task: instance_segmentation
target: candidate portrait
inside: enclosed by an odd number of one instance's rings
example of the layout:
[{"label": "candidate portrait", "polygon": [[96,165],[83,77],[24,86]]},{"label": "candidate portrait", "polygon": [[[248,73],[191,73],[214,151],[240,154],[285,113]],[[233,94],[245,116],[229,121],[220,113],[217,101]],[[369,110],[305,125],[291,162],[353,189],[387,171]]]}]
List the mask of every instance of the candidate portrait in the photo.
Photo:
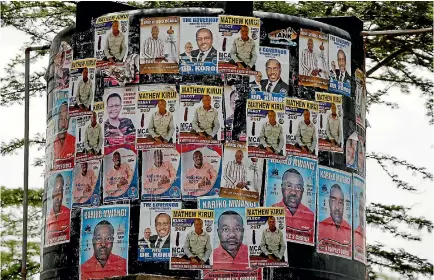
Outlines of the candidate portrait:
[{"label": "candidate portrait", "polygon": [[194,229],[187,234],[185,242],[183,247],[185,254],[182,258],[189,260],[193,264],[204,264],[209,265],[209,257],[211,256],[212,250],[211,242],[209,234],[203,230],[203,220],[199,218],[196,218],[193,223]]}]

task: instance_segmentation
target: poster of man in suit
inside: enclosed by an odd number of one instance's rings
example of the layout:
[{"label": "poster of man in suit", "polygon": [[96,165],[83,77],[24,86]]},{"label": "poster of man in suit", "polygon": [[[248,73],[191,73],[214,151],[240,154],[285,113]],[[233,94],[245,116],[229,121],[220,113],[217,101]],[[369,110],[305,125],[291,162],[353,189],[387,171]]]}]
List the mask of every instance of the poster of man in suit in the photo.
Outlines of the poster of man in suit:
[{"label": "poster of man in suit", "polygon": [[332,92],[342,94],[347,96],[351,96],[351,42],[347,40],[331,35],[329,35],[329,53],[330,73],[330,77],[329,90]]}]

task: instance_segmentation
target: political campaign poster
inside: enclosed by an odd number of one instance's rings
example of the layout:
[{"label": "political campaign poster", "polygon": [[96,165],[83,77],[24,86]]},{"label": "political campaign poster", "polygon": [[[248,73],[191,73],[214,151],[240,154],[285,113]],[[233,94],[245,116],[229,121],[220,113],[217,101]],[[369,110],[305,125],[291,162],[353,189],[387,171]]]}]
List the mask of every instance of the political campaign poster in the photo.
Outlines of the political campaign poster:
[{"label": "political campaign poster", "polygon": [[255,208],[246,208],[247,232],[247,240],[249,240],[249,253],[250,265],[252,268],[263,267],[283,267],[288,266],[288,262],[286,238],[285,211],[284,207],[259,207]]},{"label": "political campaign poster", "polygon": [[180,18],[176,16],[169,16],[165,17],[142,18],[140,21],[140,74],[161,73],[179,73],[179,60],[180,48],[179,44],[180,38]]},{"label": "political campaign poster", "polygon": [[46,219],[45,226],[46,224],[45,234],[44,247],[48,247],[69,242],[70,240],[70,233],[71,229],[70,222],[72,202],[71,194],[72,190],[73,174],[72,168],[60,171],[55,171],[48,174],[46,193],[47,200],[46,207]]},{"label": "political campaign poster", "polygon": [[53,147],[54,140],[57,134],[56,129],[56,119],[57,118],[53,117],[47,122],[46,134],[45,151],[45,167],[44,174],[46,174],[53,169],[54,165],[53,158],[54,154]]},{"label": "political campaign poster", "polygon": [[260,18],[235,16],[219,15],[218,44],[217,50],[219,54],[218,65],[219,72],[224,73],[232,73],[252,75],[256,75],[257,59],[258,61],[260,38]]},{"label": "political campaign poster", "polygon": [[218,72],[217,64],[218,58],[218,52],[216,48],[218,44],[218,17],[181,17],[180,30],[180,58],[180,74],[217,74]]},{"label": "political campaign poster", "polygon": [[68,108],[66,104],[61,106],[59,114],[53,117],[55,120],[55,129],[56,135],[53,142],[53,169],[58,170],[69,169],[74,167],[74,162],[76,135],[75,129],[76,127],[76,118],[69,117],[68,112]]},{"label": "political campaign poster", "polygon": [[61,107],[68,104],[69,96],[69,90],[68,88],[66,89],[56,89],[52,94],[53,99],[52,110],[52,115],[54,116],[57,114],[59,114]]},{"label": "political campaign poster", "polygon": [[315,224],[317,188],[317,161],[313,159],[292,156],[283,161],[267,160],[267,171],[265,197],[265,206],[270,207],[283,207],[285,210],[286,224],[286,237],[287,241],[313,246],[315,238]]},{"label": "political campaign poster", "polygon": [[266,160],[267,159],[249,157],[247,161],[247,177],[253,189],[259,193],[263,192],[262,191],[263,183],[263,175],[264,167]]},{"label": "political campaign poster", "polygon": [[177,148],[163,148],[165,149],[155,148],[142,151],[142,175],[141,179],[142,185],[142,200],[153,200],[151,201],[169,199],[181,199],[181,182],[180,145],[177,145]]},{"label": "political campaign poster", "polygon": [[297,42],[298,34],[294,28],[292,27],[286,27],[288,28],[284,28],[275,30],[268,32],[267,36],[271,44],[278,45],[288,46],[292,47],[297,46]]},{"label": "political campaign poster", "polygon": [[195,200],[201,196],[211,196],[216,195],[220,192],[222,161],[222,145],[207,145],[185,144],[181,144],[181,180],[182,200]]},{"label": "political campaign poster", "polygon": [[170,261],[170,269],[189,270],[211,269],[213,266],[213,254],[214,226],[214,210],[202,210],[190,209],[188,210],[172,210],[172,234],[170,234],[170,250],[171,254]]},{"label": "political campaign poster", "polygon": [[140,221],[138,247],[138,260],[142,262],[169,262],[171,254],[170,248],[171,238],[171,234],[172,210],[181,209],[181,202],[157,202],[154,201],[150,202],[142,202],[140,206]]},{"label": "political campaign poster", "polygon": [[285,102],[286,102],[285,110],[287,117],[288,132],[286,134],[286,151],[288,155],[297,156],[301,156],[316,159],[318,156],[318,135],[319,123],[318,116],[319,106],[318,102],[311,101],[294,98],[286,98]]},{"label": "political campaign poster", "polygon": [[364,129],[365,128],[366,110],[366,85],[365,76],[364,72],[359,69],[356,69],[355,74],[356,88],[355,92],[356,96],[356,123]]},{"label": "political campaign poster", "polygon": [[91,111],[92,115],[85,115],[76,117],[76,136],[75,153],[75,157],[76,163],[89,160],[100,159],[103,157],[103,144],[104,140],[103,133],[103,127],[102,118],[98,118],[97,112]]},{"label": "political campaign poster", "polygon": [[365,180],[361,177],[353,173],[353,216],[354,246],[354,259],[366,264],[367,259],[366,246],[366,195]]},{"label": "political campaign poster", "polygon": [[222,132],[223,118],[222,109],[223,87],[214,86],[192,85],[180,85],[180,106],[178,115],[179,119],[179,130],[180,134],[179,139],[179,143],[217,144],[221,142],[222,138]]},{"label": "political campaign poster", "polygon": [[124,276],[128,274],[128,257],[130,226],[130,205],[111,205],[109,206],[103,206],[96,208],[82,208],[81,213],[80,245],[79,260],[79,279],[84,280],[99,279],[107,277]]},{"label": "political campaign poster", "polygon": [[358,135],[357,152],[357,173],[364,178],[365,178],[366,172],[366,146],[365,139],[362,135]]},{"label": "political campaign poster", "polygon": [[97,66],[96,77],[97,85],[103,87],[111,87],[124,86],[128,84],[135,84],[139,83],[140,79],[139,70],[139,55],[134,53],[126,56],[125,62],[120,62],[98,61]]},{"label": "political campaign poster", "polygon": [[329,90],[330,92],[342,94],[351,97],[351,42],[336,36],[329,35],[329,66],[330,72],[329,79],[330,77]]},{"label": "political campaign poster", "polygon": [[260,46],[258,59],[256,65],[256,70],[257,72],[255,76],[251,76],[251,82],[255,83],[257,92],[258,91],[281,93],[287,96],[292,95],[292,83],[290,90],[289,81],[290,74],[289,71],[289,59],[290,55],[289,50],[286,49],[269,47]]},{"label": "political campaign poster", "polygon": [[255,189],[254,182],[248,176],[249,163],[250,159],[248,158],[246,145],[240,145],[234,142],[227,142],[224,147],[223,166],[222,182],[219,195],[222,197],[246,200],[254,202],[259,202],[261,189]]},{"label": "political campaign poster", "polygon": [[94,51],[94,55],[99,62],[108,62],[112,63],[119,62],[125,62],[128,53],[129,37],[129,13],[112,13],[100,17],[96,19],[95,26]]},{"label": "political campaign poster", "polygon": [[73,52],[70,45],[66,42],[62,41],[58,52],[54,58],[54,67],[55,87],[57,90],[68,89],[69,87],[70,69],[73,56]]},{"label": "political campaign poster", "polygon": [[318,31],[301,28],[299,38],[299,85],[321,88],[327,90],[329,86],[329,70],[328,65],[329,47],[328,34]]},{"label": "political campaign poster", "polygon": [[346,166],[354,170],[357,170],[357,166],[358,162],[357,160],[357,156],[358,138],[357,131],[354,131],[348,138],[346,142],[346,146],[345,150],[346,150],[345,154],[346,162]]},{"label": "political campaign poster", "polygon": [[319,166],[318,171],[319,175],[318,182],[318,209],[317,242],[317,252],[327,254],[352,259],[352,177],[350,173],[330,168],[323,166]]},{"label": "political campaign poster", "polygon": [[252,269],[243,271],[239,271],[219,270],[202,270],[202,272],[201,279],[206,280],[224,279],[227,280],[262,280],[263,278],[263,273],[262,268],[255,268],[257,269]]},{"label": "political campaign poster", "polygon": [[84,59],[76,60],[72,61],[71,66],[71,76],[69,84],[69,115],[72,117],[83,115],[91,114],[93,103],[95,91],[95,82],[96,60],[95,58]]},{"label": "political campaign poster", "polygon": [[136,117],[137,137],[136,146],[138,150],[153,148],[174,148],[177,142],[176,137],[176,125],[178,104],[178,94],[174,86],[157,87],[151,86],[144,86],[139,89]]},{"label": "political campaign poster", "polygon": [[139,189],[137,152],[135,149],[133,144],[122,144],[105,148],[105,155],[103,161],[103,202],[107,202],[125,200],[133,200],[139,198]]},{"label": "political campaign poster", "polygon": [[247,103],[247,115],[248,153],[249,157],[265,158],[284,159],[286,153],[285,136],[287,129],[286,125],[285,106],[285,95],[281,93],[271,93],[250,91]]},{"label": "political campaign poster", "polygon": [[90,160],[88,161],[83,161],[79,163],[76,163],[74,170],[74,178],[72,188],[72,207],[95,206],[99,206],[101,199],[101,160]]},{"label": "political campaign poster", "polygon": [[342,95],[333,94],[321,92],[316,92],[316,101],[319,102],[319,120],[318,139],[319,151],[325,151],[343,153],[343,120]]},{"label": "political campaign poster", "polygon": [[128,86],[130,87],[116,88],[105,88],[103,98],[105,111],[103,116],[104,126],[104,146],[116,145],[126,143],[136,144],[136,128],[134,124],[136,117],[137,95],[138,86]]}]

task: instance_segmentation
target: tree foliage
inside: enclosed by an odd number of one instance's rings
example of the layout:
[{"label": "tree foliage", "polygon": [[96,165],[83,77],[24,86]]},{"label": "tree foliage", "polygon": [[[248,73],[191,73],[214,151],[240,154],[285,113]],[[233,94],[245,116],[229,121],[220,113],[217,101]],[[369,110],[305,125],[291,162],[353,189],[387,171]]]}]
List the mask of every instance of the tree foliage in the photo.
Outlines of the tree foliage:
[{"label": "tree foliage", "polygon": [[[368,91],[367,105],[380,104],[393,108],[398,107],[388,95],[390,89],[398,88],[402,94],[411,94],[414,89],[418,89],[425,103],[425,110],[430,124],[434,124],[434,98],[432,77],[433,69],[433,37],[432,32],[412,35],[366,37],[365,41],[367,64],[368,84],[381,80],[381,86],[376,92]],[[370,1],[348,2],[343,1],[290,3],[279,1],[258,1],[253,3],[256,11],[272,12],[307,17],[355,16],[364,21],[364,29],[372,31],[379,30],[418,29],[433,26],[433,7],[431,2],[386,2]],[[76,3],[72,1],[13,2],[1,2],[2,27],[12,27],[29,35],[31,39],[25,45],[50,43],[53,37],[62,29],[74,23]],[[389,233],[394,237],[409,241],[421,241],[420,237],[413,233],[421,230],[432,231],[433,227],[432,222],[422,217],[414,217],[409,214],[411,209],[397,205],[370,204],[367,210],[367,223]],[[410,279],[423,275],[433,275],[433,267],[431,263],[400,249],[387,250],[383,244],[377,243],[368,246],[368,256],[371,280],[377,277],[373,266],[386,267]],[[24,90],[24,75],[20,68],[24,62],[24,46],[5,67],[6,75],[0,78],[0,106],[9,106],[22,103]],[[2,253],[2,278],[13,279],[10,275],[17,275],[20,270],[20,244],[16,241],[9,241],[5,238],[8,234],[19,236],[21,219],[2,212],[2,247],[7,248],[7,254]],[[406,167],[414,176],[433,181],[433,175],[423,167],[419,167],[393,156],[374,153],[367,154],[368,159],[379,164],[397,187],[410,191],[418,189],[391,171],[390,165]],[[143,2],[131,1],[127,4],[140,8],[214,7],[218,2],[186,1],[147,1]],[[2,198],[1,202],[3,209],[18,209],[22,199],[20,189],[7,189],[2,187]],[[43,78],[46,69],[31,72],[30,89],[32,97],[42,96],[46,87]],[[38,190],[30,192],[31,210],[29,224],[35,222],[41,213],[42,190]],[[22,139],[12,139],[1,144],[1,156],[12,154],[23,146]],[[32,273],[37,273],[38,267],[31,259],[38,254],[39,244],[30,243],[29,268]],[[37,134],[30,142],[41,149],[45,142],[43,134]],[[41,51],[34,54],[32,63],[46,56],[47,52]],[[41,166],[44,158],[37,158],[34,166]],[[33,237],[39,233],[34,226],[30,232]],[[406,226],[411,232],[400,231],[400,226]]]}]

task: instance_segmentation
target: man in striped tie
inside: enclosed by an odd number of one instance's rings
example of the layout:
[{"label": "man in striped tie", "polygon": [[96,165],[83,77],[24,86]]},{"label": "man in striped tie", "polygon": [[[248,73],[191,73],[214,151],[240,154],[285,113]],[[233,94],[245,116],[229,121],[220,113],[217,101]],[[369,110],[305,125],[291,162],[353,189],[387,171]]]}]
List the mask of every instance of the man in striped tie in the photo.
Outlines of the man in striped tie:
[{"label": "man in striped tie", "polygon": [[235,154],[235,160],[229,162],[225,168],[224,174],[224,178],[226,182],[226,188],[233,188],[244,189],[244,188],[248,189],[247,184],[246,175],[247,177],[247,171],[245,166],[242,161],[244,156],[242,150],[237,150]]}]

